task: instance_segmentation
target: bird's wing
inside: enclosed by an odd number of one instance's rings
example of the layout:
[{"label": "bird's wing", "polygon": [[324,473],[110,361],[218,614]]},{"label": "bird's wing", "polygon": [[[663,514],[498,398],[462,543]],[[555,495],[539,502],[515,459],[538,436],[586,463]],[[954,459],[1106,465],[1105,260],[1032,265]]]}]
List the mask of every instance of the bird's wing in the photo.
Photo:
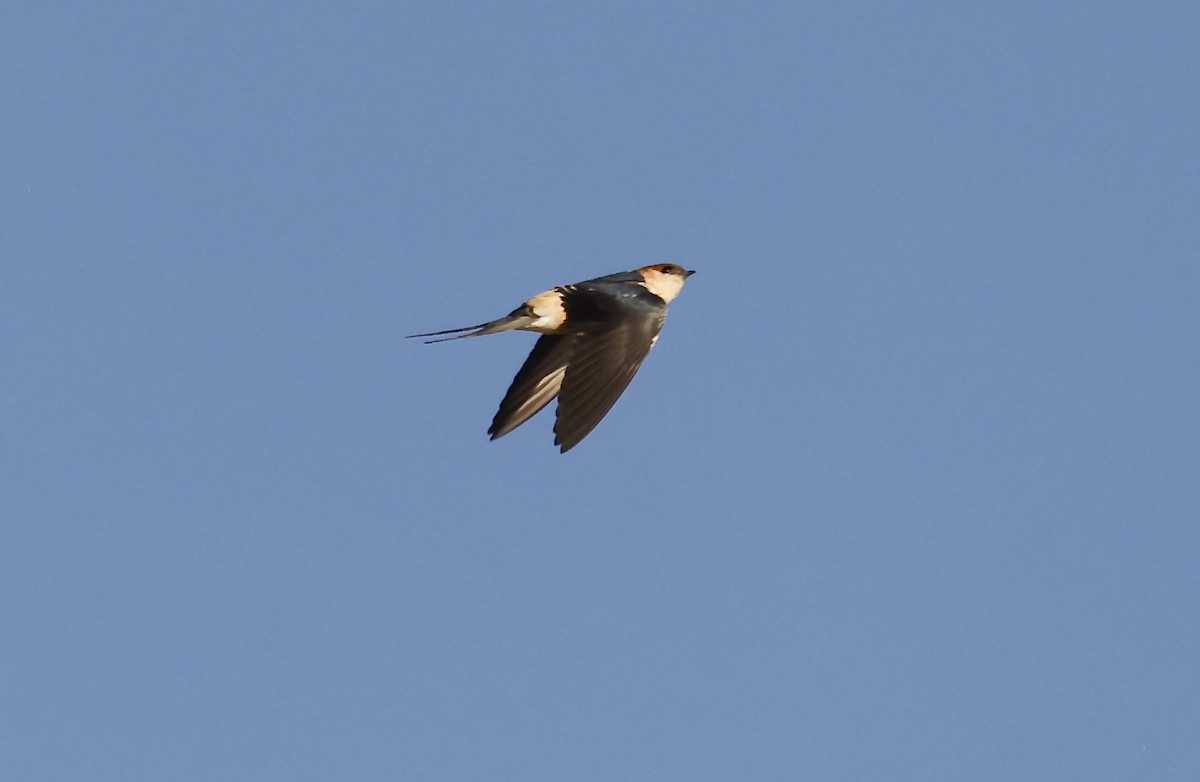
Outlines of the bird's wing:
[{"label": "bird's wing", "polygon": [[538,340],[510,386],[488,431],[492,441],[512,431],[537,413],[559,394],[575,337],[568,335],[543,335]]},{"label": "bird's wing", "polygon": [[564,453],[579,443],[606,415],[631,381],[653,344],[665,320],[665,309],[640,308],[636,315],[617,320],[611,327],[577,337],[561,385],[555,425],[555,442]]}]

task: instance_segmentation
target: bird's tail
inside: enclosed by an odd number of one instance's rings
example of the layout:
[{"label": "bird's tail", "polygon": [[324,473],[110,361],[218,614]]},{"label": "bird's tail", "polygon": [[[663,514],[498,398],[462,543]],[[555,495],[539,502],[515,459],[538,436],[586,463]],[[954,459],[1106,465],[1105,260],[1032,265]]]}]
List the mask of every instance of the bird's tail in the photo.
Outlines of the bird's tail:
[{"label": "bird's tail", "polygon": [[[502,318],[487,323],[471,326],[419,334],[410,335],[405,338],[432,337],[441,337],[440,339],[425,340],[427,344],[485,335],[524,328],[535,322],[537,318],[529,313],[526,308],[522,307]],[[457,336],[442,337],[442,335],[454,334]]]}]

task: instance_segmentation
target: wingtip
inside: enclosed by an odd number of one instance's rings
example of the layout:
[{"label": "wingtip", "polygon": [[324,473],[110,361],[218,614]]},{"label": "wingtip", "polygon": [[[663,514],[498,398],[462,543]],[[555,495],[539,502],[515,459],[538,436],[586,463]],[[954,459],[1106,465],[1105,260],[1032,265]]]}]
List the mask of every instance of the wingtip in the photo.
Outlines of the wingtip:
[{"label": "wingtip", "polygon": [[560,454],[564,454],[574,448],[582,441],[583,437],[577,437],[573,439],[565,440],[560,436],[557,430],[557,421],[556,423],[554,445],[559,446]]}]

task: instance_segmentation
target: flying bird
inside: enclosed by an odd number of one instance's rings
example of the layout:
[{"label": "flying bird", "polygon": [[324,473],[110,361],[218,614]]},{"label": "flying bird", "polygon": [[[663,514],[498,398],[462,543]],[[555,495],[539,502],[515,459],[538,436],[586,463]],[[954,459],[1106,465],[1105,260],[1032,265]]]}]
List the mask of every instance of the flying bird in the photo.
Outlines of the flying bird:
[{"label": "flying bird", "polygon": [[561,286],[533,296],[505,317],[478,325],[410,336],[437,337],[426,344],[515,330],[535,331],[542,335],[513,380],[488,430],[492,441],[512,431],[558,397],[555,425],[555,443],[564,454],[585,438],[612,408],[657,340],[667,314],[667,305],[679,294],[687,278],[694,273],[676,264],[662,263]]}]

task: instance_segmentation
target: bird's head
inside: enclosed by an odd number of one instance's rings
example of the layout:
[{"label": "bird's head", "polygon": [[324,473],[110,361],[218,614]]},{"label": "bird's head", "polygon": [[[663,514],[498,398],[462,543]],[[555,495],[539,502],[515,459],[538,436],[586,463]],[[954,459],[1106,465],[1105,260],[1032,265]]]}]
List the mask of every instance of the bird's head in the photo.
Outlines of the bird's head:
[{"label": "bird's head", "polygon": [[695,273],[677,264],[663,263],[641,267],[638,271],[642,274],[647,290],[669,303],[679,294],[687,278]]}]

